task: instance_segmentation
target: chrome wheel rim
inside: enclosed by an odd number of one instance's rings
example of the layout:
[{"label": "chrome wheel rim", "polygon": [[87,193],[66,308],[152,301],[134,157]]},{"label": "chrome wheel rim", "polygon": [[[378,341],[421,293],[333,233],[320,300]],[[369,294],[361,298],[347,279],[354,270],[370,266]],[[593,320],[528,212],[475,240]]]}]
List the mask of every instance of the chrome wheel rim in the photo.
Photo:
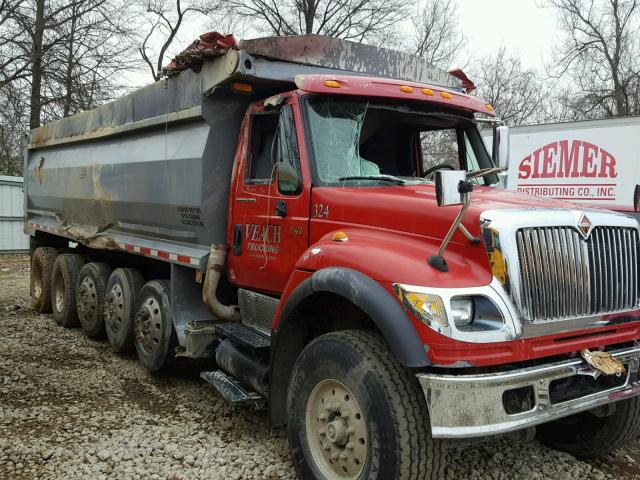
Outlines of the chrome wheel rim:
[{"label": "chrome wheel rim", "polygon": [[89,277],[84,277],[78,288],[77,301],[77,307],[81,320],[94,320],[97,313],[97,305],[98,299],[96,286],[93,280]]},{"label": "chrome wheel rim", "polygon": [[106,327],[111,333],[116,334],[123,328],[124,318],[123,290],[119,284],[114,284],[105,297],[105,305],[104,309],[105,323]]},{"label": "chrome wheel rim", "polygon": [[359,478],[364,468],[367,453],[368,437],[366,420],[357,400],[349,388],[339,381],[332,379],[327,379],[318,383],[311,393],[307,402],[306,415],[306,430],[309,447],[314,462],[326,478],[353,479]]},{"label": "chrome wheel rim", "polygon": [[162,348],[162,323],[161,308],[156,299],[151,297],[146,299],[143,303],[137,315],[138,321],[137,338],[140,346],[145,354],[150,355],[154,355]]}]

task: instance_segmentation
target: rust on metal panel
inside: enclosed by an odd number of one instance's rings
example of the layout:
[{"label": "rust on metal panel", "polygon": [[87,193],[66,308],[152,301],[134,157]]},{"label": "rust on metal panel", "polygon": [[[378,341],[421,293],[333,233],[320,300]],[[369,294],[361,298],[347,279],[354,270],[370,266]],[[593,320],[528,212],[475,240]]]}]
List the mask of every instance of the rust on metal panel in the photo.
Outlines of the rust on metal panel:
[{"label": "rust on metal panel", "polygon": [[43,184],[44,175],[43,166],[45,161],[44,157],[40,157],[40,158],[37,165],[34,169],[32,174],[35,180],[41,185]]},{"label": "rust on metal panel", "polygon": [[101,235],[101,232],[112,226],[110,225],[100,227],[81,225],[73,224],[75,225],[63,224],[62,228],[68,236],[81,243],[91,248],[102,249],[111,249],[109,250],[119,249],[118,245],[114,239],[105,235]]},{"label": "rust on metal panel", "polygon": [[445,86],[456,89],[461,89],[462,85],[459,79],[419,57],[402,52],[333,38],[320,35],[301,35],[297,36],[270,37],[240,41],[239,47],[253,55],[279,60],[373,75]]},{"label": "rust on metal panel", "polygon": [[92,172],[93,194],[92,199],[100,201],[109,201],[113,199],[109,191],[103,187],[101,183],[101,179],[102,165],[92,165]]}]

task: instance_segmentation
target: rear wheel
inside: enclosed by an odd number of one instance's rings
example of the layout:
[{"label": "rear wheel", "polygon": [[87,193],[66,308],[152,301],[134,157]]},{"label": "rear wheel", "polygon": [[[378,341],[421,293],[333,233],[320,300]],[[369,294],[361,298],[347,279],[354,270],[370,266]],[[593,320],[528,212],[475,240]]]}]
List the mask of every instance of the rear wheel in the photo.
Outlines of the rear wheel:
[{"label": "rear wheel", "polygon": [[74,254],[62,254],[57,256],[52,270],[51,291],[53,316],[57,324],[66,328],[79,325],[78,316],[76,306],[76,289],[79,273],[84,263],[83,259],[80,255]]},{"label": "rear wheel", "polygon": [[144,278],[138,270],[130,268],[118,268],[112,272],[107,285],[104,306],[104,317],[106,333],[113,350],[117,352],[129,352],[134,350],[134,329],[133,325],[136,312],[138,295],[144,283]]},{"label": "rear wheel", "polygon": [[53,265],[58,254],[56,249],[49,247],[39,247],[34,250],[31,261],[30,274],[30,285],[31,301],[33,309],[40,313],[50,313],[52,310],[51,293],[51,284]]},{"label": "rear wheel", "polygon": [[440,479],[444,477],[445,449],[443,442],[430,437],[430,426],[426,402],[414,375],[399,364],[382,339],[371,332],[359,331],[343,331],[320,336],[305,347],[295,364],[289,386],[287,401],[288,435],[295,466],[299,477],[303,479],[388,479],[395,478],[418,479]]},{"label": "rear wheel", "polygon": [[145,284],[140,292],[137,311],[134,322],[135,347],[139,358],[144,367],[151,371],[157,371],[167,366],[174,357],[177,344],[177,338],[172,323],[170,303],[170,288],[167,280],[154,280]]},{"label": "rear wheel", "polygon": [[104,334],[103,305],[106,287],[111,271],[111,267],[105,263],[92,262],[84,265],[79,273],[76,295],[76,306],[78,313],[78,317],[80,324],[88,337],[93,338],[101,338]]},{"label": "rear wheel", "polygon": [[579,458],[594,458],[601,457],[619,448],[629,441],[637,438],[640,434],[640,397],[634,397],[614,403],[615,410],[607,416],[602,416],[592,412],[584,412],[538,426],[537,431],[537,438],[550,447],[569,453]]}]

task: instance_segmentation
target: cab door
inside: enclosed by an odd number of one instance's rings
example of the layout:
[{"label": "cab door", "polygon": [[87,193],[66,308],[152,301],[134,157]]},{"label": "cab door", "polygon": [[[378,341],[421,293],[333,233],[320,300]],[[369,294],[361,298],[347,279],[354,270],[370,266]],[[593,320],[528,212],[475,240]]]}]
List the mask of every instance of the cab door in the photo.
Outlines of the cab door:
[{"label": "cab door", "polygon": [[252,106],[245,129],[245,148],[238,148],[238,170],[235,177],[234,193],[231,197],[229,242],[232,247],[229,257],[229,278],[235,286],[250,288],[269,293],[281,293],[297,260],[308,246],[310,183],[304,179],[300,153],[304,151],[300,127],[301,121],[296,104],[290,99],[277,108],[266,109],[261,105]]}]

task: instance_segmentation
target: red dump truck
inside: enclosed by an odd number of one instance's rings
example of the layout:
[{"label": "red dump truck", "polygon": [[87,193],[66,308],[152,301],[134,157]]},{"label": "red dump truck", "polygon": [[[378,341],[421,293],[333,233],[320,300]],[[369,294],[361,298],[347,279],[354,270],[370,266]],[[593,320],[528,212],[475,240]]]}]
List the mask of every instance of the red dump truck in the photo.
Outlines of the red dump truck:
[{"label": "red dump truck", "polygon": [[178,57],[165,79],[103,106],[32,130],[25,149],[25,228],[31,239],[31,293],[35,310],[50,313],[61,327],[81,326],[90,338],[106,337],[116,353],[135,349],[143,366],[155,372],[182,358],[204,359],[211,367],[201,375],[229,401],[267,407],[272,429],[286,429],[295,466],[300,478],[442,478],[447,441],[518,432],[580,457],[600,456],[640,434],[640,278],[640,230],[635,219],[619,213],[580,207],[557,200],[531,197],[493,187],[507,164],[506,128],[496,126],[493,151],[489,154],[476,127],[479,117],[493,117],[493,107],[469,95],[473,84],[460,72],[446,73],[411,55],[318,36],[264,38],[236,43],[233,37],[208,34]]}]

